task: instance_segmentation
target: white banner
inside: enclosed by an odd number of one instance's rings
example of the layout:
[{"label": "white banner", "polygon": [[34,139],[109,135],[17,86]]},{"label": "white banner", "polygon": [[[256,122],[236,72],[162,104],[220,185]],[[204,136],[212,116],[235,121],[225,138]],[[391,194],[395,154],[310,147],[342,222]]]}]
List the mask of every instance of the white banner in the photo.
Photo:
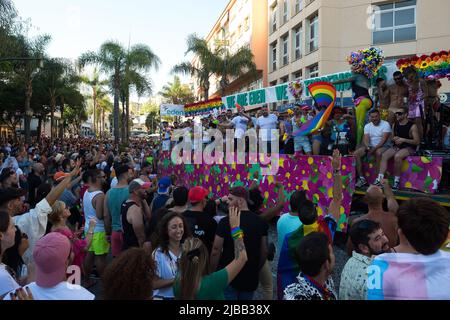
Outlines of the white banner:
[{"label": "white banner", "polygon": [[163,116],[184,116],[184,105],[164,104],[163,103],[160,107],[160,115]]}]

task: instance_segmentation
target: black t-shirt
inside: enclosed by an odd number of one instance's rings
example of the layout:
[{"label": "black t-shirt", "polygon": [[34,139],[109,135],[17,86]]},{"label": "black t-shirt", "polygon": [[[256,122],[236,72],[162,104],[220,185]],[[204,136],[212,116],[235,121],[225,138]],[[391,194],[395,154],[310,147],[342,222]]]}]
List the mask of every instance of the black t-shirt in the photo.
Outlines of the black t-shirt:
[{"label": "black t-shirt", "polygon": [[190,230],[193,237],[196,237],[202,240],[204,244],[207,248],[209,253],[211,253],[212,247],[215,237],[217,226],[217,222],[209,215],[203,212],[202,212],[188,210],[183,213],[184,218],[185,217]]},{"label": "black t-shirt", "polygon": [[36,190],[42,183],[42,181],[40,177],[36,175],[32,172],[33,173],[30,173],[27,180],[28,184],[28,201],[32,209],[33,208],[34,208],[36,204],[36,198],[35,196]]},{"label": "black t-shirt", "polygon": [[[244,241],[248,258],[247,262],[235,279],[231,282],[231,286],[236,290],[241,291],[246,291],[251,292],[257,289],[259,281],[260,264],[261,258],[261,239],[268,236],[268,224],[263,219],[253,212],[247,211],[241,211],[240,226],[244,233]],[[232,262],[234,258],[234,243],[231,236],[231,232],[229,224],[229,218],[225,216],[219,223],[217,229],[217,235],[224,239],[223,250],[219,263],[218,270],[225,268],[228,264]]]}]

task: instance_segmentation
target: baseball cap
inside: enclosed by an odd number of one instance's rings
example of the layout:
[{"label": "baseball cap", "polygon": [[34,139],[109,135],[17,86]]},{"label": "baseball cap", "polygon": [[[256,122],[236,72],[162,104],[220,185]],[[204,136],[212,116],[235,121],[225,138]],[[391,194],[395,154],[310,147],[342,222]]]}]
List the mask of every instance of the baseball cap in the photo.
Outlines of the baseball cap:
[{"label": "baseball cap", "polygon": [[35,262],[36,270],[35,279],[36,277],[36,284],[41,287],[50,288],[55,286],[64,280],[66,273],[66,263],[69,257],[71,250],[71,245],[69,239],[61,233],[51,232],[37,241],[33,251],[33,257]]},{"label": "baseball cap", "polygon": [[145,182],[141,179],[136,179],[132,181],[129,186],[129,192],[131,193],[139,189],[149,189],[151,185],[151,183],[149,182]]},{"label": "baseball cap", "polygon": [[65,178],[70,175],[70,173],[66,173],[61,171],[55,173],[53,178],[55,181],[59,181]]},{"label": "baseball cap", "polygon": [[26,195],[27,193],[27,191],[23,189],[15,188],[8,188],[4,189],[0,189],[0,205],[1,205],[11,200],[20,198],[21,197]]},{"label": "baseball cap", "polygon": [[57,154],[54,159],[55,159],[56,162],[60,162],[61,160],[64,156],[61,154]]},{"label": "baseball cap", "polygon": [[170,187],[172,183],[170,177],[163,177],[163,178],[159,180],[158,184],[158,188],[157,192],[160,194],[163,194],[168,193]]},{"label": "baseball cap", "polygon": [[203,187],[199,186],[195,186],[197,187],[194,187],[189,190],[188,197],[189,202],[194,203],[198,203],[205,199],[208,196],[209,192],[208,190]]},{"label": "baseball cap", "polygon": [[249,198],[249,194],[248,190],[245,187],[239,186],[235,187],[234,187],[230,190],[230,194],[235,196],[238,197],[243,198],[246,200],[250,199]]}]

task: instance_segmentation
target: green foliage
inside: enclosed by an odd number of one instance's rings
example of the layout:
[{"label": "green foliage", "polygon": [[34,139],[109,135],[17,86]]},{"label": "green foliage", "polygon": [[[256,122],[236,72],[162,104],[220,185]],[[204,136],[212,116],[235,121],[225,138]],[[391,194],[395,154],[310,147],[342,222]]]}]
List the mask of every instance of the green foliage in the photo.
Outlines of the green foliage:
[{"label": "green foliage", "polygon": [[173,82],[170,82],[162,88],[162,90],[159,94],[163,97],[164,103],[169,103],[174,104],[183,105],[195,102],[195,98],[193,93],[190,87],[185,84],[181,84],[179,77],[175,76]]}]

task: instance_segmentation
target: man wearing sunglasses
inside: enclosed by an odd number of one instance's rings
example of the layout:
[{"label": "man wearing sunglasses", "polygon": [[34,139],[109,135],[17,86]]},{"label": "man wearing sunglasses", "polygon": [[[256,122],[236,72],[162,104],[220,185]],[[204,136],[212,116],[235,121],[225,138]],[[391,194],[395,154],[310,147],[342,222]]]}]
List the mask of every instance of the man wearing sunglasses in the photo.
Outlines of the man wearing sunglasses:
[{"label": "man wearing sunglasses", "polygon": [[389,99],[389,110],[388,121],[392,126],[396,120],[395,115],[395,110],[404,106],[404,98],[408,97],[408,88],[404,80],[403,74],[399,71],[396,71],[393,75],[394,81],[395,83],[389,86],[380,86],[378,89],[380,99]]},{"label": "man wearing sunglasses", "polygon": [[408,110],[405,108],[396,109],[395,115],[397,120],[393,128],[393,140],[394,146],[383,153],[380,165],[380,171],[377,179],[374,184],[381,187],[381,182],[384,178],[384,175],[387,169],[388,161],[392,158],[394,158],[394,180],[393,189],[396,190],[399,188],[402,163],[405,158],[416,153],[418,145],[420,144],[420,138],[417,126],[412,122],[408,120]]}]

